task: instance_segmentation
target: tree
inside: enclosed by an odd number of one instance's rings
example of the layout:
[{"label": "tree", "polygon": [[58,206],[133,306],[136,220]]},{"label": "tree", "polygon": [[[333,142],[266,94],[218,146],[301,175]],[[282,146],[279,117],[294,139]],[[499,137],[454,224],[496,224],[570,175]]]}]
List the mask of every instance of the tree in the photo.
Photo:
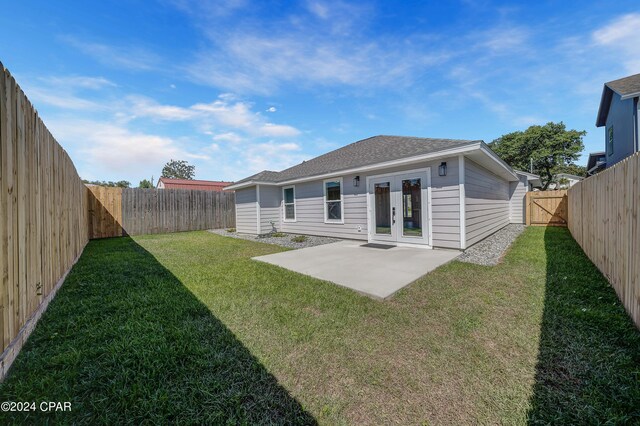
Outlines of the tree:
[{"label": "tree", "polygon": [[550,122],[542,126],[538,125],[531,126],[524,131],[518,131],[506,134],[491,142],[489,146],[506,162],[514,168],[529,172],[531,164],[533,165],[533,172],[540,175],[544,191],[552,181],[554,174],[580,167],[574,164],[584,147],[583,141],[586,131],[568,130],[563,122],[556,123]]},{"label": "tree", "polygon": [[152,182],[146,179],[142,179],[139,184],[139,188],[145,188],[149,189],[153,188],[153,186]]},{"label": "tree", "polygon": [[187,164],[187,161],[181,160],[173,160],[173,159],[164,165],[162,172],[161,177],[168,178],[181,179],[185,179],[192,180],[195,175],[195,166]]},{"label": "tree", "polygon": [[111,187],[130,188],[131,185],[129,181],[123,180],[117,182],[109,181],[102,181],[96,180],[94,181],[82,180],[83,183],[88,184],[100,186]]}]

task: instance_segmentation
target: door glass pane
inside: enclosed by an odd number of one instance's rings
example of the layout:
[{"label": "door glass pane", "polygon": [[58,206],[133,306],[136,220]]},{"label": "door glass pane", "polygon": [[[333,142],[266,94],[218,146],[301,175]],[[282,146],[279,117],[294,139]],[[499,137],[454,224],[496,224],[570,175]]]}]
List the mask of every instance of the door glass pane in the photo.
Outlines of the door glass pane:
[{"label": "door glass pane", "polygon": [[402,201],[403,223],[403,236],[413,236],[418,237],[422,236],[422,218],[421,209],[422,205],[421,200],[421,179],[408,179],[402,181]]},{"label": "door glass pane", "polygon": [[374,204],[375,214],[375,234],[384,234],[391,235],[391,222],[390,199],[390,182],[384,182],[374,184],[374,194],[375,200]]}]

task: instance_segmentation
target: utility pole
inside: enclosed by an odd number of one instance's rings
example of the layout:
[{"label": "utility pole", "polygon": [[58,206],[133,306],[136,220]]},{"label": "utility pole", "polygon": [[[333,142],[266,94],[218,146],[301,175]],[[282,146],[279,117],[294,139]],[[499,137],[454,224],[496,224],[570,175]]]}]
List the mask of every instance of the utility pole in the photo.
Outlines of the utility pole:
[{"label": "utility pole", "polygon": [[530,158],[530,173],[533,174],[533,160],[534,159]]}]

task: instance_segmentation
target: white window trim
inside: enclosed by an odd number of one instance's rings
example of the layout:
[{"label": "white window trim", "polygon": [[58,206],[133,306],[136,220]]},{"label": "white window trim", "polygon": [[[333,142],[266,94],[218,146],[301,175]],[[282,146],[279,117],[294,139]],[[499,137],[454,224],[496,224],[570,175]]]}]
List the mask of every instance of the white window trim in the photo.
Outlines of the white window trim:
[{"label": "white window trim", "polygon": [[[292,223],[296,222],[297,220],[297,213],[296,196],[296,192],[295,185],[292,185],[288,186],[282,187],[282,214],[283,222]],[[294,214],[294,218],[292,219],[287,219],[286,216],[285,189],[293,189],[293,198]]]},{"label": "white window trim", "polygon": [[[343,178],[341,177],[340,177],[323,180],[323,199],[324,219],[324,223],[331,224],[344,224],[344,196],[343,189],[344,191]],[[341,218],[340,220],[332,219],[328,219],[327,198],[327,192],[326,183],[329,182],[340,182],[340,188]],[[338,201],[336,200],[332,200],[333,202]]]}]

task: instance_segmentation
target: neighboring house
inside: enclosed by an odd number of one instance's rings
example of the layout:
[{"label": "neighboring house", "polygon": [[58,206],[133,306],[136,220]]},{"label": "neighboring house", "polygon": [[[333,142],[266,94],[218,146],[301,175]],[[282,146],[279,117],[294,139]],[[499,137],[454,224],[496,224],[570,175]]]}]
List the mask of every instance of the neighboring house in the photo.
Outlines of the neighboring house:
[{"label": "neighboring house", "polygon": [[593,175],[607,167],[606,166],[606,152],[595,152],[589,154],[589,156],[586,168],[587,168],[587,175]]},{"label": "neighboring house", "polygon": [[233,182],[199,180],[177,179],[173,179],[161,177],[157,184],[157,189],[183,189],[200,190],[215,191],[219,192],[223,191],[226,186],[233,184]]},{"label": "neighboring house", "polygon": [[236,227],[239,232],[254,234],[268,233],[274,229],[285,232],[346,238],[393,244],[404,244],[463,249],[479,241],[510,223],[523,223],[524,196],[530,185],[528,174],[517,174],[482,141],[473,141],[390,136],[375,136],[351,144],[279,172],[264,171],[241,180],[225,189],[236,190]]},{"label": "neighboring house", "polygon": [[605,145],[606,167],[610,167],[620,161],[636,152],[640,151],[638,144],[638,129],[639,125],[638,102],[640,94],[640,73],[631,76],[605,83],[603,90],[596,123],[597,127],[605,127]]},{"label": "neighboring house", "polygon": [[548,189],[553,190],[563,189],[567,189],[571,187],[576,183],[584,179],[585,178],[580,176],[564,173],[558,173],[553,178],[553,182],[549,185]]}]

